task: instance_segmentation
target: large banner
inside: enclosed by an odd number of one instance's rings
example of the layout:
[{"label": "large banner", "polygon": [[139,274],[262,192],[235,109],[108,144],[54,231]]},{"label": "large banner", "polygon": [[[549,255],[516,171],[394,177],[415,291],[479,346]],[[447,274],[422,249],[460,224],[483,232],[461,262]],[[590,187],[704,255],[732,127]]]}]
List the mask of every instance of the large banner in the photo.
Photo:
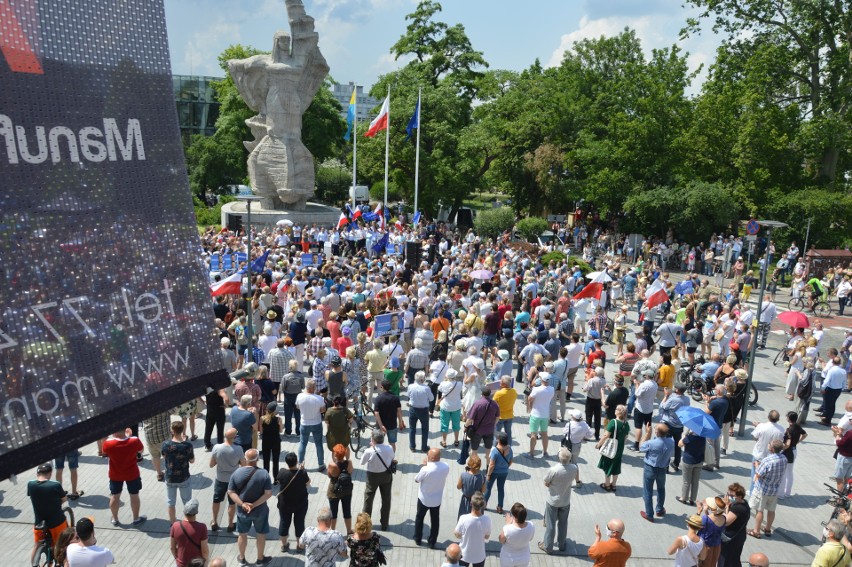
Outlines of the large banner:
[{"label": "large banner", "polygon": [[0,381],[0,478],[5,478],[204,393],[207,386],[220,387],[228,383],[211,328],[212,314],[179,134],[162,0],[0,0]]}]

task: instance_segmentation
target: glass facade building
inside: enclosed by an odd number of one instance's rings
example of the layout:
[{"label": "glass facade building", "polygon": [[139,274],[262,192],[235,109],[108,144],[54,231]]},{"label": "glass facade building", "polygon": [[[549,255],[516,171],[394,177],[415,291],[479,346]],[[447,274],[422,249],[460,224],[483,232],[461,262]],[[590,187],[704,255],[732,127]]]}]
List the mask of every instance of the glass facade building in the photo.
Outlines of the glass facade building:
[{"label": "glass facade building", "polygon": [[176,103],[181,136],[186,145],[189,141],[190,137],[197,134],[210,135],[215,134],[215,124],[218,117],[220,104],[216,100],[212,82],[222,78],[201,76],[173,75],[173,89]]}]

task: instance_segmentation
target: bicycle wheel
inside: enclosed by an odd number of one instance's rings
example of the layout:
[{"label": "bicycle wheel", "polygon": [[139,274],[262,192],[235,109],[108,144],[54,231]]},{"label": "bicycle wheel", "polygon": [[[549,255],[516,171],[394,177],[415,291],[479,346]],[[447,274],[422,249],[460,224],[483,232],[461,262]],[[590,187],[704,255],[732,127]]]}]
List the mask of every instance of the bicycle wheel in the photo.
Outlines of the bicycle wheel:
[{"label": "bicycle wheel", "polygon": [[752,383],[749,393],[748,402],[749,406],[756,406],[758,399],[758,391],[755,385]]},{"label": "bicycle wheel", "polygon": [[43,541],[39,546],[32,564],[35,567],[50,567],[53,563],[53,559],[50,547]]},{"label": "bicycle wheel", "polygon": [[773,366],[779,366],[783,364],[784,360],[785,349],[782,347],[776,355],[773,361]]},{"label": "bicycle wheel", "polygon": [[361,449],[363,440],[362,437],[362,433],[364,429],[360,422],[360,418],[356,418],[356,422],[351,426],[350,433],[350,442],[349,444],[352,452],[356,457]]},{"label": "bicycle wheel", "polygon": [[814,313],[816,316],[824,318],[830,316],[832,311],[829,303],[824,301],[817,303],[814,307]]},{"label": "bicycle wheel", "polygon": [[805,306],[805,301],[801,298],[792,298],[788,304],[788,309],[795,311],[799,311],[799,312],[803,310]]},{"label": "bicycle wheel", "polygon": [[689,387],[691,396],[694,401],[699,402],[703,401],[703,396],[705,392],[705,385],[704,381],[700,379],[696,379],[691,382]]}]

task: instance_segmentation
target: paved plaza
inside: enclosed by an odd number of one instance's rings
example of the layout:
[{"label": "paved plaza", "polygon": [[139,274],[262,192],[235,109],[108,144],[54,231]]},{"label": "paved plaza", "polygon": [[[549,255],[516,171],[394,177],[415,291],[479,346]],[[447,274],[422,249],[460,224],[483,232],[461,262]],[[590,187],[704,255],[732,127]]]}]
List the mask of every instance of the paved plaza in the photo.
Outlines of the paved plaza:
[{"label": "paved plaza", "polygon": [[[541,540],[545,473],[556,457],[530,459],[522,454],[528,451],[526,412],[519,400],[516,406],[514,460],[506,486],[506,510],[516,501],[526,505],[537,532],[532,544],[533,566],[590,564],[586,551],[594,539],[594,524],[604,525],[611,517],[622,518],[626,525],[625,539],[634,547],[630,565],[651,566],[666,560],[666,549],[677,535],[685,533],[684,518],[694,510],[674,500],[680,492],[681,474],[667,476],[666,517],[651,524],[640,518],[642,503],[642,455],[626,450],[617,496],[603,491],[598,485],[604,478],[596,466],[598,456],[591,444],[585,445],[581,457],[581,476],[585,486],[574,491],[569,522],[568,555],[548,556],[539,551],[535,543]],[[809,436],[799,447],[793,496],[780,502],[772,539],[748,539],[742,558],[757,550],[767,554],[773,565],[809,565],[820,543],[821,523],[828,520],[831,509],[825,502],[829,491],[822,484],[829,481],[834,466],[831,432],[816,423],[812,414],[805,426]],[[142,511],[149,519],[140,528],[112,527],[109,521],[106,460],[98,457],[94,443],[82,449],[79,488],[86,494],[71,504],[77,517],[93,516],[99,543],[113,550],[119,565],[174,566],[169,550],[165,486],[157,481],[147,456],[142,465]],[[411,563],[435,567],[442,563],[444,547],[452,542],[460,493],[454,486],[463,468],[455,463],[459,449],[444,450],[443,457],[452,466],[441,510],[441,524],[436,551],[414,545],[413,536],[418,486],[412,481],[425,455],[408,451],[407,437],[401,435],[398,445],[399,472],[394,479],[390,530],[380,533],[390,567]],[[27,565],[32,544],[32,510],[26,494],[26,482],[35,476],[34,470],[19,475],[17,486],[6,480],[0,486],[0,534],[5,542],[3,565]],[[785,412],[795,408],[782,394],[783,370],[771,362],[783,340],[782,327],[776,325],[766,350],[759,352],[754,375],[759,392],[759,404],[749,409],[749,420],[764,420],[770,408]],[[725,492],[728,483],[737,481],[747,486],[752,440],[733,438],[727,456],[723,456],[721,472],[702,472],[700,498]],[[202,505],[198,520],[210,524],[213,470],[208,468],[209,458],[200,439],[195,443],[196,461],[191,467],[193,492]],[[304,565],[304,556],[295,552],[281,553],[277,540],[278,515],[272,499],[270,517],[273,537],[266,548],[274,566]],[[236,537],[223,531],[210,536],[211,557],[224,556],[230,565],[237,565]],[[311,471],[312,484],[307,525],[315,524],[316,510],[326,505],[326,475]],[[498,565],[500,544],[496,539],[504,519],[495,513],[496,487],[488,506],[493,528],[487,565]],[[827,319],[823,347],[839,346],[843,336],[841,328],[851,323],[848,317]],[[356,464],[353,515],[360,510],[363,500],[365,474]],[[437,446],[440,439],[438,419],[431,420],[430,446]],[[552,455],[560,440],[561,426],[550,425]],[[119,518],[128,525],[131,519],[126,492]],[[297,438],[285,437],[282,452],[297,451]],[[309,447],[307,466],[316,471],[316,455]],[[256,560],[254,543],[249,541],[247,560]],[[203,419],[197,421],[197,435],[203,436]],[[569,407],[583,409],[582,401],[572,401]],[[378,530],[378,501],[374,509],[374,521]],[[837,404],[841,410],[848,396],[844,394]],[[779,296],[779,312],[788,298]],[[613,345],[604,347],[612,361]],[[69,487],[66,471],[65,488]]]}]

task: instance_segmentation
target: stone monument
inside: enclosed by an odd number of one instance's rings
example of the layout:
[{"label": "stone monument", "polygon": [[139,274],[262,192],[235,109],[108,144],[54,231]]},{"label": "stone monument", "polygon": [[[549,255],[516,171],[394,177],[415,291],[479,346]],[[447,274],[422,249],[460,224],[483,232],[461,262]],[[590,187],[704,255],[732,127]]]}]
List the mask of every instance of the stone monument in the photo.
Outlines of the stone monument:
[{"label": "stone monument", "polygon": [[314,19],[307,15],[301,0],[285,0],[291,33],[276,31],[271,55],[258,55],[245,59],[228,61],[229,72],[244,101],[257,115],[246,121],[255,139],[244,144],[249,151],[248,166],[251,187],[255,194],[262,197],[261,208],[266,211],[305,211],[307,202],[314,194],[315,178],[313,156],[301,141],[302,118],[328,73],[329,67],[318,47],[319,37],[314,28]]}]

